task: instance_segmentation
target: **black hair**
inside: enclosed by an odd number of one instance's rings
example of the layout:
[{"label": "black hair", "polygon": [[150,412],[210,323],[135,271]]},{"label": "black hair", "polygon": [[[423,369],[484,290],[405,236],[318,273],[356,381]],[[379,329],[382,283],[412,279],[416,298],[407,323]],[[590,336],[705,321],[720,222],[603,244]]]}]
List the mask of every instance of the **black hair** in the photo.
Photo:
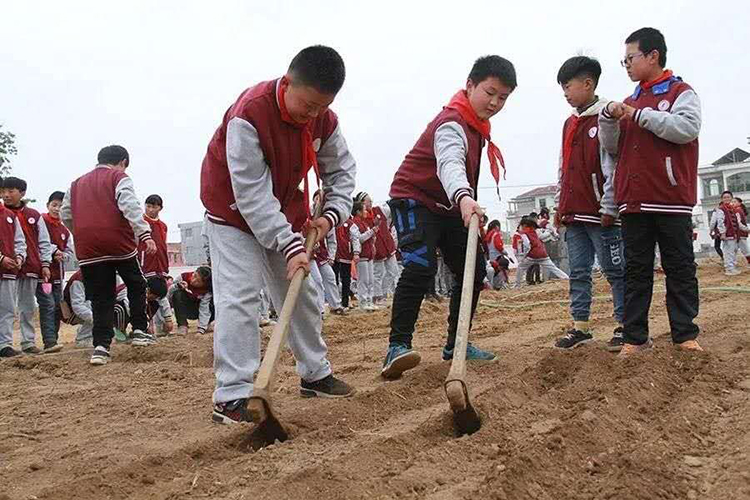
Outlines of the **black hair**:
[{"label": "black hair", "polygon": [[645,56],[655,50],[659,52],[659,64],[662,68],[666,67],[667,57],[667,46],[663,34],[657,29],[648,27],[644,27],[632,33],[625,39],[625,44],[638,42],[639,49]]},{"label": "black hair", "polygon": [[66,194],[60,191],[53,191],[55,192],[51,193],[48,199],[48,204],[52,202],[53,201],[58,201],[62,202],[64,198],[65,195]]},{"label": "black hair", "polygon": [[354,201],[356,201],[364,203],[366,197],[367,198],[369,196],[367,192],[362,191],[358,193],[357,193],[354,198]]},{"label": "black hair", "polygon": [[517,87],[516,73],[513,64],[505,58],[495,55],[489,55],[478,58],[475,62],[468,77],[475,85],[477,85],[488,78],[495,77],[499,79],[501,83],[513,90]]},{"label": "black hair", "polygon": [[492,220],[488,225],[487,229],[489,230],[487,231],[491,230],[496,227],[499,229],[501,229],[501,225],[499,221],[500,220]]},{"label": "black hair", "polygon": [[288,70],[293,82],[312,87],[324,94],[337,94],[343,85],[345,78],[345,66],[343,60],[335,49],[321,45],[314,45],[304,49],[295,56],[289,66]]},{"label": "black hair", "polygon": [[360,201],[354,201],[352,207],[352,215],[356,215],[356,214],[364,209],[364,203]]},{"label": "black hair", "polygon": [[537,218],[539,216],[538,213],[534,212],[530,212],[527,217],[532,218]]},{"label": "black hair", "polygon": [[523,216],[519,224],[519,226],[524,227],[522,226],[531,227],[535,229],[539,226],[538,225],[537,222],[530,216]]},{"label": "black hair", "polygon": [[206,285],[209,290],[212,290],[212,275],[211,268],[207,266],[200,266],[196,269],[195,273],[199,275],[202,279]]},{"label": "black hair", "polygon": [[125,160],[128,167],[129,163],[129,153],[124,147],[117,145],[111,145],[100,149],[97,160],[99,165],[116,165]]},{"label": "black hair", "polygon": [[167,294],[167,286],[166,281],[164,278],[157,276],[153,276],[149,278],[148,277],[147,282],[148,290],[155,295],[160,299],[164,298]]},{"label": "black hair", "polygon": [[541,216],[545,215],[549,216],[550,215],[550,211],[549,208],[545,207],[544,207],[540,210],[539,215]]},{"label": "black hair", "polygon": [[728,194],[733,197],[734,197],[733,193],[731,192],[732,191],[726,190],[722,192],[720,197],[722,197],[726,194]]},{"label": "black hair", "polygon": [[558,84],[564,85],[574,78],[591,78],[594,82],[595,88],[598,84],[602,69],[600,63],[595,59],[585,56],[576,56],[570,58],[563,63],[558,72],[557,79]]},{"label": "black hair", "polygon": [[27,182],[24,180],[17,177],[11,177],[6,177],[3,182],[2,187],[5,189],[17,189],[21,192],[25,192],[27,189]]},{"label": "black hair", "polygon": [[738,197],[734,197],[734,199],[738,201],[740,204],[740,206],[746,216],[748,215],[748,211],[746,206],[745,206],[742,198]]},{"label": "black hair", "polygon": [[160,195],[154,194],[152,194],[147,197],[145,201],[146,204],[157,205],[163,208],[163,201]]}]

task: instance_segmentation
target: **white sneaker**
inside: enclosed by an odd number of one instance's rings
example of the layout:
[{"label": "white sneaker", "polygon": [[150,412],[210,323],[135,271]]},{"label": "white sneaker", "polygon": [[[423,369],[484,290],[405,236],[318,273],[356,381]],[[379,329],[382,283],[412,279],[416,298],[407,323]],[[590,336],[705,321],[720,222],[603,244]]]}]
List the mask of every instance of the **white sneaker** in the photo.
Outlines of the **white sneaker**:
[{"label": "white sneaker", "polygon": [[741,271],[736,269],[732,271],[728,271],[724,273],[727,276],[733,276],[740,275],[741,273]]},{"label": "white sneaker", "polygon": [[97,346],[94,350],[90,359],[90,365],[104,365],[108,363],[111,358],[110,354],[108,349],[102,346]]}]

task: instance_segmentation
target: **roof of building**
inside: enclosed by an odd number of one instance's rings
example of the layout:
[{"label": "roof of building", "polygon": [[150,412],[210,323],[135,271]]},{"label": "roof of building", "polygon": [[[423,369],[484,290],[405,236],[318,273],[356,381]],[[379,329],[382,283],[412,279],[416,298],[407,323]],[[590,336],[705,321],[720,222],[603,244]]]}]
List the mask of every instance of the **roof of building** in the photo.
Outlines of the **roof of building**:
[{"label": "roof of building", "polygon": [[739,148],[734,148],[734,149],[717,160],[712,163],[713,166],[737,163],[744,162],[750,158],[750,153],[747,152]]},{"label": "roof of building", "polygon": [[548,186],[538,187],[513,198],[511,201],[516,201],[524,199],[528,199],[555,194],[557,189],[557,185],[553,184]]}]

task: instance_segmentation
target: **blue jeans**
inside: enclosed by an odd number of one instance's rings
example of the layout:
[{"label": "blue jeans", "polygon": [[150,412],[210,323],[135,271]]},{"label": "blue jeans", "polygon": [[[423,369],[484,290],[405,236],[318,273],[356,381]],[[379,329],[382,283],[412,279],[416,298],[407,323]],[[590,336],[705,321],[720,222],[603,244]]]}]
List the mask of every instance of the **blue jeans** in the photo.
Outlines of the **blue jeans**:
[{"label": "blue jeans", "polygon": [[607,279],[611,284],[615,319],[622,325],[624,318],[625,276],[625,259],[624,246],[620,228],[616,226],[608,227],[593,224],[581,223],[577,223],[566,226],[565,239],[568,251],[570,267],[570,280],[569,291],[571,303],[571,315],[575,321],[589,321],[592,298],[592,271],[595,255],[598,260]]}]

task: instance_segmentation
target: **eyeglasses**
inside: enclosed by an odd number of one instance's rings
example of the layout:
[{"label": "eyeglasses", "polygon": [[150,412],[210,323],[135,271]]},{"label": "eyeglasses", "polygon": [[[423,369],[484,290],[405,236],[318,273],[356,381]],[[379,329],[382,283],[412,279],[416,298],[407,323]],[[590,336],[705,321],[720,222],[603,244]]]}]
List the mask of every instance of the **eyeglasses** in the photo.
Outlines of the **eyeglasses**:
[{"label": "eyeglasses", "polygon": [[621,60],[620,63],[622,67],[626,67],[632,64],[633,59],[634,59],[639,56],[645,56],[645,55],[642,51],[638,53],[630,54],[625,57],[625,59]]}]

